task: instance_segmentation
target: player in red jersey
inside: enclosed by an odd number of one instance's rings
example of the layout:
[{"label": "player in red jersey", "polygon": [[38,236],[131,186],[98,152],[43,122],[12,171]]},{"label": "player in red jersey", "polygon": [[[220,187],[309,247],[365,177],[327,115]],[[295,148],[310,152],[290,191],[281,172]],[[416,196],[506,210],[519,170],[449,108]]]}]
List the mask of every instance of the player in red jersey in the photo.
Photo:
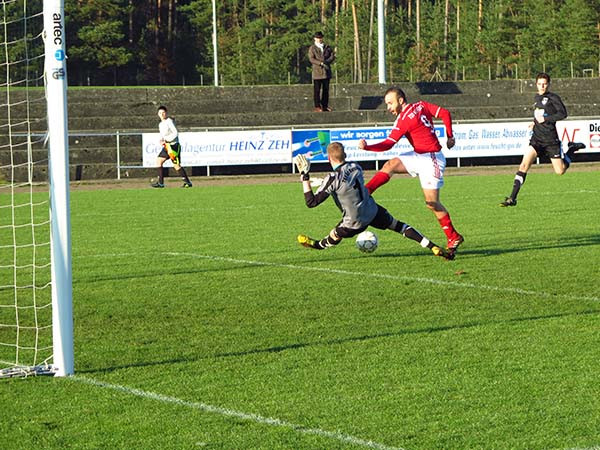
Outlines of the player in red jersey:
[{"label": "player in red jersey", "polygon": [[379,143],[368,145],[364,139],[360,140],[358,145],[360,149],[379,152],[389,150],[405,135],[413,148],[413,152],[387,161],[383,167],[366,185],[370,193],[374,192],[380,186],[388,182],[394,173],[407,173],[414,177],[419,176],[427,207],[434,213],[447,237],[447,248],[453,254],[464,240],[463,236],[456,231],[447,210],[441,202],[439,196],[439,191],[443,184],[443,175],[446,163],[439,141],[435,133],[433,118],[439,118],[444,122],[447,138],[447,148],[452,148],[456,142],[453,136],[451,115],[449,111],[439,106],[423,101],[412,103],[407,102],[405,93],[399,88],[394,87],[387,90],[384,98],[388,111],[397,117],[389,137]]}]

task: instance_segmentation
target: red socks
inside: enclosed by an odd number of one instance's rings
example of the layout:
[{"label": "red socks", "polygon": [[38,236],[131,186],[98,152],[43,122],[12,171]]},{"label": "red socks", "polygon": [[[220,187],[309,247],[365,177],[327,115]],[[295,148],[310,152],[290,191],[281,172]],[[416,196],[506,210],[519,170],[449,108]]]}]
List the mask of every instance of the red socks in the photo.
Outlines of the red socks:
[{"label": "red socks", "polygon": [[449,214],[446,214],[446,215],[439,219],[438,219],[441,227],[444,232],[449,240],[455,239],[458,235],[452,223],[452,221]]},{"label": "red socks", "polygon": [[368,190],[371,195],[376,189],[377,189],[381,186],[386,183],[390,180],[390,176],[385,172],[379,171],[373,177],[365,186]]}]

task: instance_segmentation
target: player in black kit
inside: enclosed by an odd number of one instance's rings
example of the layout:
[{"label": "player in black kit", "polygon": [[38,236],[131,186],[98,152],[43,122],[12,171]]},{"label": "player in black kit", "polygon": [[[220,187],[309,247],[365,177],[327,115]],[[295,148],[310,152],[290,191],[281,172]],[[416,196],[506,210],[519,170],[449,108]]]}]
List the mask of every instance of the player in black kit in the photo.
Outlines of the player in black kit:
[{"label": "player in black kit", "polygon": [[332,142],[327,148],[327,154],[333,170],[322,182],[315,194],[312,190],[309,173],[310,163],[303,154],[296,156],[294,161],[300,173],[303,186],[305,202],[309,208],[316,207],[331,196],[342,213],[342,219],[324,239],[317,240],[303,234],[298,236],[298,242],[305,247],[321,250],[337,245],[345,238],[353,237],[371,226],[382,230],[389,229],[417,242],[424,248],[428,248],[435,256],[439,256],[449,260],[454,259],[454,253],[450,253],[435,244],[409,225],[396,219],[384,208],[376,203],[365,187],[362,168],[356,162],[347,162],[343,145],[338,142]]},{"label": "player in black kit", "polygon": [[537,94],[535,100],[534,120],[529,127],[534,131],[529,143],[529,147],[522,160],[514,179],[513,189],[510,196],[499,204],[503,207],[516,206],[518,193],[526,178],[527,172],[537,157],[549,156],[556,174],[561,175],[569,168],[573,154],[577,151],[586,147],[583,143],[569,142],[567,152],[563,153],[561,142],[556,129],[556,122],[565,119],[567,115],[567,110],[560,97],[555,93],[548,91],[550,76],[545,73],[539,73],[536,77]]}]

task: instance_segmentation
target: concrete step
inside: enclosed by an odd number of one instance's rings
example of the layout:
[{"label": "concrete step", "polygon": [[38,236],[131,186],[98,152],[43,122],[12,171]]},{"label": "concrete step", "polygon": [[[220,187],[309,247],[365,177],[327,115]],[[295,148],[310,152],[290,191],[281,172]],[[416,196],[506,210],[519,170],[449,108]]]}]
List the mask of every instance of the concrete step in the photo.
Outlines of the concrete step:
[{"label": "concrete step", "polygon": [[[250,111],[255,112],[289,111],[296,112],[310,112],[313,108],[312,98],[301,97],[290,99],[273,98],[253,99],[241,99],[237,101],[193,100],[177,100],[168,104],[169,115],[176,118],[180,115],[205,114],[236,114]],[[148,122],[158,124],[159,120],[156,114],[159,105],[151,102],[131,103],[120,102],[107,104],[90,102],[85,104],[69,104],[67,116],[75,118],[92,116],[97,117],[117,116],[121,117],[134,116],[142,116],[147,117]],[[21,104],[11,107],[11,116],[13,120],[27,117],[27,115],[41,117],[45,115],[46,107],[45,103],[34,107]],[[331,97],[330,106],[335,110],[348,110],[357,109],[359,101],[349,97]]]},{"label": "concrete step", "polygon": [[[87,164],[110,163],[116,165],[117,159],[116,149],[84,148],[79,148],[69,147],[69,160],[70,164]],[[120,149],[120,159],[122,165],[142,165],[142,150],[141,145],[136,147],[126,147]],[[29,152],[24,150],[15,150],[12,155],[7,152],[0,152],[0,165],[5,166],[12,164],[16,166],[29,162]],[[31,161],[41,164],[47,165],[48,157],[48,153],[46,149],[33,149],[31,152]]]},{"label": "concrete step", "polygon": [[[393,123],[393,118],[382,106],[376,109],[353,111],[336,111],[325,113],[303,112],[246,112],[235,114],[209,114],[177,115],[177,123],[180,131],[202,130],[211,128],[272,127],[317,127],[353,124],[357,125],[366,124],[389,124]],[[528,105],[517,105],[513,106],[468,106],[450,107],[454,120],[478,120],[517,119],[529,120],[532,115],[532,107]],[[95,130],[100,123],[104,129],[111,130],[157,132],[147,117],[114,117],[101,117],[69,118],[69,129],[73,131],[78,130]],[[589,104],[566,104],[570,116],[592,116],[600,114],[600,102]]]},{"label": "concrete step", "polygon": [[[197,101],[225,99],[232,102],[242,99],[260,99],[269,98],[292,99],[312,96],[312,85],[308,84],[295,85],[255,86],[235,86],[217,87],[211,86],[118,88],[102,87],[69,87],[68,92],[69,103],[138,103],[167,104],[177,100],[189,101],[193,99]],[[495,80],[493,81],[425,82],[412,83],[406,82],[379,84],[331,84],[332,96],[344,96],[357,97],[382,95],[388,87],[399,85],[411,99],[425,95],[458,94],[484,95],[488,93],[494,94],[535,93],[535,80]],[[600,90],[600,78],[553,79],[551,86],[552,90],[562,95],[584,91],[596,92]],[[0,104],[6,104],[8,94],[12,103],[25,99],[25,91],[13,90],[8,93],[4,91],[0,92]],[[28,94],[43,99],[43,88],[32,88]]]},{"label": "concrete step", "polygon": [[[274,113],[282,117],[296,116],[286,120],[289,124],[310,123],[322,123],[323,117],[297,120],[312,114],[312,99],[300,98],[288,100],[267,98],[258,100],[241,100],[237,103],[206,101],[176,101],[169,105],[172,116],[176,119],[178,126],[183,126],[182,118],[186,117],[187,123],[191,117],[196,117],[191,126],[249,126],[248,116],[266,115]],[[113,123],[126,124],[134,120],[137,125],[120,125],[120,129],[131,128],[156,129],[158,123],[155,104],[147,103],[81,104],[69,104],[69,113],[70,129],[115,129]],[[524,107],[531,110],[533,103],[533,96],[529,94],[518,94],[510,95],[485,93],[485,95],[475,94],[442,94],[424,95],[417,98],[409,98],[408,101],[420,99],[445,107],[456,115],[461,108],[478,109],[494,107],[507,109],[503,116],[494,112],[493,117],[509,117],[510,111]],[[330,103],[335,113],[353,113],[357,111],[385,111],[386,107],[381,96],[364,96],[362,97],[332,97]],[[11,123],[25,120],[28,114],[34,118],[31,126],[35,130],[45,129],[46,125],[45,117],[45,105],[38,104],[28,107],[23,104],[11,108]],[[583,103],[593,106],[600,104],[600,92],[583,91],[576,93],[568,93],[563,96],[563,100],[571,113],[572,106]],[[93,120],[94,128],[82,128],[79,122]],[[13,132],[26,131],[26,123],[13,128]],[[5,127],[8,117],[0,118],[0,130]],[[335,124],[341,121],[334,119]],[[282,124],[279,120],[275,125]]]}]

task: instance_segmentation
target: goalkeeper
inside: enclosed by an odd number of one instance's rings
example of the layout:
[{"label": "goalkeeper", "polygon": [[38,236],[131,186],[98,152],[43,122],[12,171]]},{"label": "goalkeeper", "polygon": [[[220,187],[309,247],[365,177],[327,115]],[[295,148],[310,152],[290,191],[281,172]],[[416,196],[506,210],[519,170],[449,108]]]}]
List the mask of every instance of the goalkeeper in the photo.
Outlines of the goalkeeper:
[{"label": "goalkeeper", "polygon": [[162,122],[159,123],[160,141],[162,149],[157,158],[158,176],[158,181],[150,185],[155,188],[164,188],[164,179],[163,166],[166,161],[170,159],[173,163],[173,165],[178,174],[182,177],[183,183],[182,187],[187,188],[193,187],[188,177],[184,168],[180,164],[180,158],[181,146],[178,139],[178,131],[172,119],[168,117],[167,108],[161,105],[158,109],[158,116]]},{"label": "goalkeeper", "polygon": [[338,142],[333,142],[327,146],[328,157],[333,170],[323,181],[317,191],[313,193],[309,176],[310,163],[303,154],[296,156],[294,161],[301,175],[306,205],[310,208],[316,207],[331,196],[342,213],[342,219],[331,231],[328,236],[320,240],[316,240],[302,234],[298,236],[298,242],[303,246],[321,250],[339,244],[343,238],[352,237],[360,233],[370,226],[383,230],[389,229],[401,234],[419,243],[422,247],[430,249],[433,254],[448,259],[453,259],[454,254],[446,251],[422,235],[409,225],[399,221],[390,215],[386,209],[375,202],[364,185],[363,172],[361,167],[355,162],[347,162],[343,145]]}]

